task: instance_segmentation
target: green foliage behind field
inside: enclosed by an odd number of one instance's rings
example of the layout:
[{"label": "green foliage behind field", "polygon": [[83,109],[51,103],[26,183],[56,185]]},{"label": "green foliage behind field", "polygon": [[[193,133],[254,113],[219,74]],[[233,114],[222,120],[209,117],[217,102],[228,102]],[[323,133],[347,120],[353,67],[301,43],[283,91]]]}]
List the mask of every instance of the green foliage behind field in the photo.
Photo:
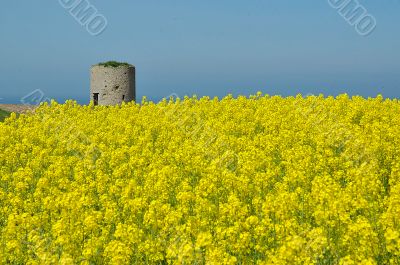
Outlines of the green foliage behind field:
[{"label": "green foliage behind field", "polygon": [[8,112],[0,109],[0,122],[3,122],[11,113]]}]

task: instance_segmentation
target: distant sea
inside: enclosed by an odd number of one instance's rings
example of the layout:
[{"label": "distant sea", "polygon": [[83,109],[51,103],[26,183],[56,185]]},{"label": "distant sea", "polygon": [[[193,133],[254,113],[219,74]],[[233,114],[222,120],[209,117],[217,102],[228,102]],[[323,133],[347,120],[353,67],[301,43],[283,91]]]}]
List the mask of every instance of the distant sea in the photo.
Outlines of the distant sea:
[{"label": "distant sea", "polygon": [[[54,99],[59,103],[63,103],[67,100],[69,99],[77,101],[77,103],[82,104],[80,105],[85,105],[89,104],[89,98],[87,97],[74,97],[70,98],[62,97],[55,97]],[[10,97],[1,97],[0,95],[0,104],[24,104],[24,101],[21,99],[24,97],[14,97],[16,96]],[[147,97],[147,100],[155,102],[159,102],[162,98],[163,97]],[[136,99],[139,103],[142,99],[142,96],[140,96]],[[36,102],[38,101],[34,101],[32,102]],[[35,105],[37,104],[32,104]]]}]

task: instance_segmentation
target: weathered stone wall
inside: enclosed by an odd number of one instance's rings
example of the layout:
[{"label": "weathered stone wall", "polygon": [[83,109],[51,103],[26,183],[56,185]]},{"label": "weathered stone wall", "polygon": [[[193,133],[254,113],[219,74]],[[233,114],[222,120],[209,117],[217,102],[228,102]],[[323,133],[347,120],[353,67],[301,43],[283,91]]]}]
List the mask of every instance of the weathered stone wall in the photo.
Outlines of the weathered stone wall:
[{"label": "weathered stone wall", "polygon": [[136,96],[135,79],[135,66],[126,66],[124,65],[116,67],[108,67],[97,65],[91,67],[91,78],[90,99],[94,101],[94,93],[98,93],[98,105],[112,105],[121,104],[123,101],[128,102],[134,100]]}]

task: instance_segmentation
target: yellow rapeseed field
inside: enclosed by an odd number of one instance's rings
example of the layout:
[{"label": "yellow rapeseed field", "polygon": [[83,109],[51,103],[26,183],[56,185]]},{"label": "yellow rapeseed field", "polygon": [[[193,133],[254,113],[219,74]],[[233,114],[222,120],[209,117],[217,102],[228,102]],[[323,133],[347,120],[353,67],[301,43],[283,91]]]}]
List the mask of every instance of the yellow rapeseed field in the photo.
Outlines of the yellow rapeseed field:
[{"label": "yellow rapeseed field", "polygon": [[396,99],[350,97],[345,94],[337,97],[311,96],[281,97],[258,94],[250,97],[200,98],[166,99],[156,104],[143,99],[141,104],[129,103],[118,106],[81,106],[74,102],[44,104],[33,114],[13,115],[0,124],[0,264],[400,264],[400,102]]}]

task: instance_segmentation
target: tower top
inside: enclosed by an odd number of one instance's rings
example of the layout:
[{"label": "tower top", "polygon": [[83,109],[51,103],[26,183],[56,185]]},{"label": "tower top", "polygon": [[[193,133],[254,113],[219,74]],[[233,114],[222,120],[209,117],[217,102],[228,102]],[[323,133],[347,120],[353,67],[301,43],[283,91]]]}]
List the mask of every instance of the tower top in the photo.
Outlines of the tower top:
[{"label": "tower top", "polygon": [[109,61],[105,62],[99,63],[93,66],[102,66],[106,67],[115,68],[123,66],[128,67],[135,67],[134,65],[124,62],[112,61]]}]

